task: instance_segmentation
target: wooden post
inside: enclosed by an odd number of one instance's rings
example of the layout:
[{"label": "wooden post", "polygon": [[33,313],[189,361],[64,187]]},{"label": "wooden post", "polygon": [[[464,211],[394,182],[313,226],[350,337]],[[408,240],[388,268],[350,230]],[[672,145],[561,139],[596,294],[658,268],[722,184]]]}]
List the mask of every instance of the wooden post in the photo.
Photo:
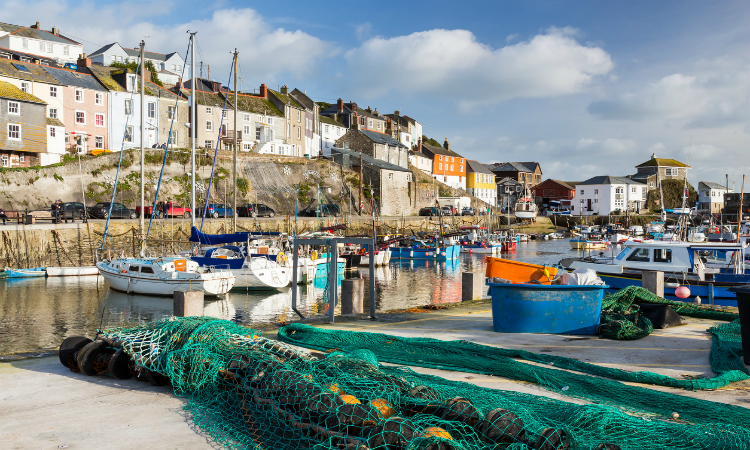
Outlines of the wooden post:
[{"label": "wooden post", "polygon": [[736,242],[739,242],[740,237],[740,233],[742,221],[742,215],[743,201],[744,193],[745,175],[743,175],[740,199],[738,214],[737,225],[737,238]]}]

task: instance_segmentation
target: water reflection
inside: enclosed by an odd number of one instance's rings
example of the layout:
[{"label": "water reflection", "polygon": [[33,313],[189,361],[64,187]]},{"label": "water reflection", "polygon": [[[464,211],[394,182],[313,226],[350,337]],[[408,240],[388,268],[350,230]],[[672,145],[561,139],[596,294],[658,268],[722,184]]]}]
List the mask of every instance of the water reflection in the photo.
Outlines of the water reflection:
[{"label": "water reflection", "polygon": [[[106,282],[100,277],[73,277],[67,278],[12,279],[0,280],[0,354],[57,347],[65,337],[73,335],[92,336],[97,328],[104,327],[128,326],[168,317],[172,311],[172,299],[168,297],[155,297],[122,293],[108,289]],[[380,267],[375,269],[376,309],[382,311],[411,308],[433,303],[461,302],[461,273],[465,271],[484,272],[484,256],[463,254],[455,261],[409,260],[392,261],[388,267]],[[207,315],[252,326],[263,323],[296,320],[296,315],[291,308],[291,288],[280,292],[232,292],[223,299],[207,299],[203,310]],[[580,255],[581,251],[572,251],[567,240],[555,241],[534,241],[519,245],[517,252],[502,257],[540,264],[554,264],[564,257]],[[298,295],[298,309],[306,316],[319,316],[328,312],[326,279],[318,279],[313,285],[296,287]],[[345,276],[365,278],[365,310],[369,310],[369,273],[365,267]]]}]

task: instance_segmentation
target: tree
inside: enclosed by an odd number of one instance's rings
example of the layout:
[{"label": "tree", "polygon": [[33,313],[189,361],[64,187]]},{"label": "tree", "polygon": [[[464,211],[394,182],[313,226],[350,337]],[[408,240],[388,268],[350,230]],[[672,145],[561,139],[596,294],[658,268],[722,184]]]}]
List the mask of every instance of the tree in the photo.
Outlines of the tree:
[{"label": "tree", "polygon": [[[138,74],[140,69],[136,61],[132,61],[128,59],[126,62],[115,62],[109,65],[112,67],[128,69]],[[150,79],[153,83],[163,87],[163,83],[158,77],[156,68],[150,60],[146,60],[146,68],[150,73]]]},{"label": "tree", "polygon": [[433,146],[442,147],[442,144],[441,144],[437,141],[424,135],[422,137],[422,142],[425,144],[431,145]]}]

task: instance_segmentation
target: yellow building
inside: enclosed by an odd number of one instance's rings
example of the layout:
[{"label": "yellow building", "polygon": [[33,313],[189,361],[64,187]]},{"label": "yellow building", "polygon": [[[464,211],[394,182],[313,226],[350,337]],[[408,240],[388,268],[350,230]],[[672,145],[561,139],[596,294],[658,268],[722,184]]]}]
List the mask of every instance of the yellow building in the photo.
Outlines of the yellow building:
[{"label": "yellow building", "polygon": [[491,206],[495,206],[497,197],[495,179],[495,175],[484,165],[474,160],[467,160],[467,190],[470,194]]}]

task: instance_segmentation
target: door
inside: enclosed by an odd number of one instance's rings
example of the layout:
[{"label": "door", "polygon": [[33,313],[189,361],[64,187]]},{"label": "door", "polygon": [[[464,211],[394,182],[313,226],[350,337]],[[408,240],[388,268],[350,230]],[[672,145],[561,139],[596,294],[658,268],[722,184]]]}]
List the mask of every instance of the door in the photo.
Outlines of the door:
[{"label": "door", "polygon": [[155,130],[153,129],[148,129],[147,140],[147,147],[150,148],[156,143]]},{"label": "door", "polygon": [[591,199],[587,199],[587,209],[588,211],[592,211],[592,203]]}]

